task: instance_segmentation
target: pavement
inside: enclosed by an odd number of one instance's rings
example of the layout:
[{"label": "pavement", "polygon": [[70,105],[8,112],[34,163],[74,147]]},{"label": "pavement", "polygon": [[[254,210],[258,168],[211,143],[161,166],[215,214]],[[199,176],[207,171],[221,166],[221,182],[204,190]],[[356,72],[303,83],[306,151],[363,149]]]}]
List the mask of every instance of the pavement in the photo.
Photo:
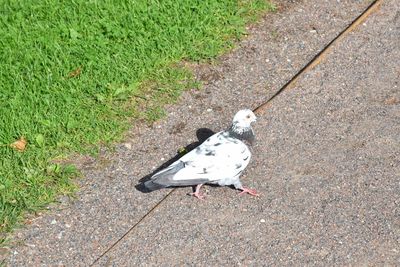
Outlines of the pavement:
[{"label": "pavement", "polygon": [[[271,265],[340,265],[400,266],[400,64],[400,13],[397,0],[377,1],[280,1],[278,13],[266,15],[260,23],[249,27],[249,36],[232,52],[222,57],[213,65],[191,65],[197,76],[205,85],[201,91],[190,90],[183,94],[179,103],[168,107],[168,117],[150,126],[135,124],[124,142],[111,150],[104,150],[97,159],[82,157],[77,160],[84,176],[80,181],[81,189],[75,199],[60,198],[60,202],[14,233],[12,246],[4,255],[6,266],[176,266],[186,265],[207,266],[232,265],[258,266]],[[254,127],[257,137],[251,162],[242,179],[244,185],[259,190],[261,197],[241,196],[229,187],[204,187],[207,197],[203,202],[187,195],[191,188],[168,189],[146,194],[136,189],[139,180],[153,172],[176,155],[178,149],[203,139],[205,134],[227,127],[235,111],[244,107],[257,108],[259,117]]]}]

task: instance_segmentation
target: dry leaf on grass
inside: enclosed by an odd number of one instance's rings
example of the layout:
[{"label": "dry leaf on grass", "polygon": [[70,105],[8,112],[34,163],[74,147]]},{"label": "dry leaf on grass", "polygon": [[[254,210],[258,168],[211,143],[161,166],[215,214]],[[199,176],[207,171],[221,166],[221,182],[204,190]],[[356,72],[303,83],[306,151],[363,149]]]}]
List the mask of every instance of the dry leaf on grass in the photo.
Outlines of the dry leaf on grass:
[{"label": "dry leaf on grass", "polygon": [[80,75],[82,70],[82,66],[79,66],[78,68],[73,71],[72,71],[68,74],[68,78],[72,78],[76,77]]},{"label": "dry leaf on grass", "polygon": [[20,139],[11,144],[10,143],[10,147],[11,147],[21,152],[25,150],[27,143],[26,139],[22,136]]}]

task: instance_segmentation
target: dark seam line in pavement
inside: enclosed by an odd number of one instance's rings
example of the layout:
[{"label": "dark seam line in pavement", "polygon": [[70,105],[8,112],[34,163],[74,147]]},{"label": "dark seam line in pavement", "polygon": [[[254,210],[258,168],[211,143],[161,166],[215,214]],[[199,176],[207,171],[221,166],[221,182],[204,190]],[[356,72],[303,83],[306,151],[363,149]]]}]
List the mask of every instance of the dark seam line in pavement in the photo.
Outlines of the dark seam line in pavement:
[{"label": "dark seam line in pavement", "polygon": [[[356,27],[370,15],[374,11],[378,8],[383,0],[375,0],[354,20],[342,31],[331,41],[310,61],[297,73],[282,87],[271,97],[265,102],[253,110],[255,113],[259,114],[265,110],[270,102],[290,86],[295,83],[299,76],[319,64],[323,57],[335,43],[348,33]],[[91,264],[89,265],[92,266],[95,264],[103,257],[131,232],[147,217],[170,195],[176,190],[173,189],[166,195],[152,208],[137,222],[123,235],[116,241]]]},{"label": "dark seam line in pavement", "polygon": [[353,30],[360,24],[372,13],[377,10],[383,1],[384,0],[375,0],[354,20],[342,31],[324,47],[321,51],[317,53],[311,61],[310,61],[273,95],[270,98],[253,110],[257,115],[261,115],[268,107],[271,101],[280,94],[291,86],[294,85],[299,76],[315,67],[317,65],[323,60],[324,56],[328,53],[330,49],[335,43],[339,41],[350,32]]},{"label": "dark seam line in pavement", "polygon": [[175,188],[174,188],[158,202],[156,203],[154,207],[149,210],[141,219],[137,222],[123,235],[116,241],[104,252],[98,257],[96,259],[93,263],[88,266],[92,266],[95,264],[113,248],[123,239],[133,230],[148,216],[162,203],[165,199],[175,191]]}]

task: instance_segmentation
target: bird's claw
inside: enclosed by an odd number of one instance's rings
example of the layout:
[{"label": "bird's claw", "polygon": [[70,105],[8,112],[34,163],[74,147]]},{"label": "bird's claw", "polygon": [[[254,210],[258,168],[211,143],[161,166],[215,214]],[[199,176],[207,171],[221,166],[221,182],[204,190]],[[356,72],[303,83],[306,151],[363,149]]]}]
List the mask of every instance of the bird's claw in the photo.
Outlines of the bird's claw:
[{"label": "bird's claw", "polygon": [[190,195],[197,198],[197,199],[201,200],[205,200],[205,196],[203,194],[196,192],[192,192],[194,193],[189,193],[189,195]]},{"label": "bird's claw", "polygon": [[243,191],[238,194],[241,195],[242,195],[246,193],[251,195],[254,196],[259,196],[261,195],[257,193],[255,189],[245,188],[244,187],[240,189]]}]

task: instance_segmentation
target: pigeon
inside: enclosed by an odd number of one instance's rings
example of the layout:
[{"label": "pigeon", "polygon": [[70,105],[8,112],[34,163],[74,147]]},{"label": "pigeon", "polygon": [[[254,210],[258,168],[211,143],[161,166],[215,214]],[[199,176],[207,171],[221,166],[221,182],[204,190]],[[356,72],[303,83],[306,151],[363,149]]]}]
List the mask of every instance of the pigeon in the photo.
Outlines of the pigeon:
[{"label": "pigeon", "polygon": [[256,116],[250,109],[244,109],[237,112],[233,119],[232,124],[227,130],[216,133],[210,137],[200,145],[164,169],[153,175],[144,185],[149,191],[157,190],[162,188],[180,186],[196,186],[195,190],[191,195],[199,199],[204,199],[204,195],[200,192],[200,188],[205,184],[210,184],[222,186],[233,186],[243,194],[247,193],[254,196],[259,196],[255,190],[244,187],[239,178],[242,173],[249,163],[251,157],[251,153],[246,143],[252,143],[255,137],[251,124],[256,121]]}]

